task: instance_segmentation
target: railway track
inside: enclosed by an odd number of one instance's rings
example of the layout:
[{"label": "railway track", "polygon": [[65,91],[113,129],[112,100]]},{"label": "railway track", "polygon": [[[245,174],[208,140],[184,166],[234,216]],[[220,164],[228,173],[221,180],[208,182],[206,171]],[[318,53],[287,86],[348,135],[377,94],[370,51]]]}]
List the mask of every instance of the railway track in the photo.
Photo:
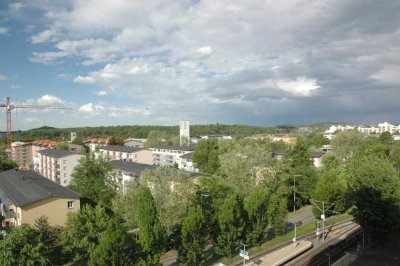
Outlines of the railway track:
[{"label": "railway track", "polygon": [[[282,248],[291,244],[293,244],[293,242],[289,241],[288,242],[273,247],[267,250],[262,251],[251,256],[250,261],[251,261],[256,264],[258,264],[259,260],[266,255],[276,251]],[[297,240],[306,240],[310,241],[316,238],[317,238],[316,233],[316,231],[311,232],[311,233],[298,237]],[[354,220],[355,219],[351,218],[335,224],[333,225],[338,229],[342,228],[346,226],[346,223],[350,222]],[[231,265],[234,266],[239,266],[243,265],[243,262],[238,262],[234,264]],[[292,264],[295,265],[311,265],[309,264]],[[326,229],[330,227],[332,228],[333,224],[332,226],[328,226]],[[292,261],[296,260],[296,258],[292,260]]]}]

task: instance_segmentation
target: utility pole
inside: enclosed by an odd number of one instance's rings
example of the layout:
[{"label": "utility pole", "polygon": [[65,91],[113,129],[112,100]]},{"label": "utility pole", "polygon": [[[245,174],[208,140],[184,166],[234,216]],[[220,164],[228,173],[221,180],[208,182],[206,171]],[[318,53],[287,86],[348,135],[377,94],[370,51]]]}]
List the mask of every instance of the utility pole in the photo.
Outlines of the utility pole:
[{"label": "utility pole", "polygon": [[[293,204],[294,204],[293,209],[293,215],[295,215],[296,209],[296,205],[295,207],[296,201],[296,176],[303,176],[301,175],[295,175],[293,176],[294,178],[294,182],[293,199],[294,199]],[[294,235],[293,241],[295,245],[296,244],[297,222],[294,222],[295,226]]]},{"label": "utility pole", "polygon": [[[322,213],[321,215],[321,219],[323,224],[322,235],[323,241],[324,243],[325,237],[325,228],[324,226],[326,218],[325,214],[330,208],[334,206],[334,203],[331,203],[322,201],[314,200],[310,199],[310,202],[314,204]],[[322,202],[322,210],[319,205],[320,204],[321,204]],[[324,204],[327,203],[327,205]],[[328,206],[327,208],[325,207]]]}]

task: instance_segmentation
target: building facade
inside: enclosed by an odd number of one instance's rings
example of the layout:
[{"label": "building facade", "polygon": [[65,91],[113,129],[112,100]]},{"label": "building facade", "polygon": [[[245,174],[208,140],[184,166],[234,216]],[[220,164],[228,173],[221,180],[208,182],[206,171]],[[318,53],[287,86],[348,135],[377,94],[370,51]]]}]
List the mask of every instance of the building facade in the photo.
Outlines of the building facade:
[{"label": "building facade", "polygon": [[79,160],[85,156],[71,152],[62,150],[46,149],[38,152],[39,156],[39,161],[37,165],[35,165],[35,170],[43,176],[62,186],[68,186],[71,180],[71,176],[74,168],[79,164]]},{"label": "building facade", "polygon": [[180,145],[182,146],[189,145],[190,137],[190,125],[189,121],[181,121],[179,122],[180,130]]},{"label": "building facade", "polygon": [[150,149],[152,153],[152,161],[154,165],[167,166],[173,166],[178,163],[177,161],[180,156],[190,153],[194,150],[190,147],[182,146],[172,146],[160,145],[156,145],[150,148]]},{"label": "building facade", "polygon": [[99,158],[97,157],[101,155],[108,157],[111,160],[119,160],[138,163],[151,165],[153,163],[152,158],[152,152],[149,150],[141,148],[129,147],[113,145],[108,145],[106,146],[102,146],[98,148],[98,152],[95,153],[95,158]]}]

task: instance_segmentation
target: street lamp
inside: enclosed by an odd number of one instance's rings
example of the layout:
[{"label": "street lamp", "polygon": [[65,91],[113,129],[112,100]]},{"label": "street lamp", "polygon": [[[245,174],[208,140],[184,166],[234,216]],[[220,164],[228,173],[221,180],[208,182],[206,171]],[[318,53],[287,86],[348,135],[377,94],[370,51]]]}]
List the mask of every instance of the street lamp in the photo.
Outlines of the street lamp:
[{"label": "street lamp", "polygon": [[[300,177],[301,176],[303,175],[294,175],[293,178],[294,178],[294,182],[293,197],[293,216],[295,213],[296,209],[295,205],[296,199],[296,176]],[[295,222],[294,224],[295,226],[293,242],[296,243],[297,223]]]}]

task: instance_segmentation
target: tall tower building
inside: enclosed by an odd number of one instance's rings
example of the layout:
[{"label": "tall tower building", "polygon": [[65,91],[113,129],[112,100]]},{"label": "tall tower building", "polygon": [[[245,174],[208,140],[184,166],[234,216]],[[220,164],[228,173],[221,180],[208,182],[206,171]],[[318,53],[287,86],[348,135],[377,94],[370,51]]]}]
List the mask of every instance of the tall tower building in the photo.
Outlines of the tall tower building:
[{"label": "tall tower building", "polygon": [[190,128],[189,121],[179,121],[180,131],[180,145],[183,146],[188,146],[190,142]]}]

